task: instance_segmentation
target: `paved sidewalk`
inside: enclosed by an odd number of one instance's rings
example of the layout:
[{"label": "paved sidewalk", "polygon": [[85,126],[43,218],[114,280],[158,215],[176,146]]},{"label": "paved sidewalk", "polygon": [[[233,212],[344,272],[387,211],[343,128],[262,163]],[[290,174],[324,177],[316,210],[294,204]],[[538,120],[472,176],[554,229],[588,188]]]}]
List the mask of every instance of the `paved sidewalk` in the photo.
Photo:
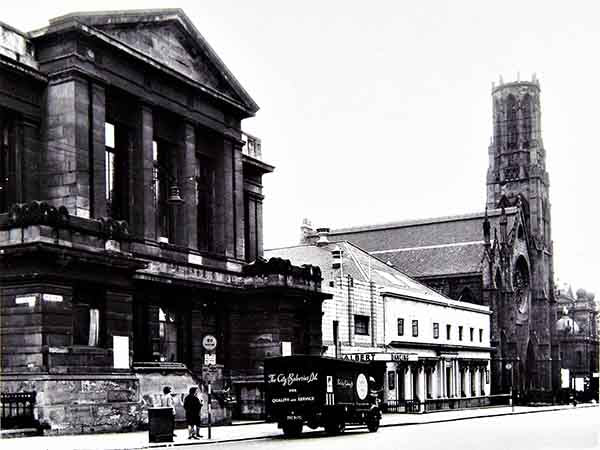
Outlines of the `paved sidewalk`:
[{"label": "paved sidewalk", "polygon": [[[1,444],[2,450],[23,450],[28,449],[51,450],[89,450],[93,449],[108,450],[163,448],[167,446],[183,448],[189,445],[207,444],[221,442],[267,438],[282,436],[281,432],[274,423],[264,423],[251,422],[245,425],[239,422],[231,426],[212,427],[212,440],[207,440],[207,428],[202,428],[201,432],[205,438],[201,440],[187,440],[187,430],[181,429],[176,431],[177,436],[172,444],[148,444],[148,432],[90,434],[86,435],[26,437],[9,439],[3,439]],[[573,406],[557,405],[558,406],[534,407],[517,406],[513,414],[511,407],[494,407],[438,412],[423,414],[384,414],[381,424],[382,427],[405,426],[479,418],[518,414],[524,414],[573,409]],[[599,405],[581,404],[577,408],[596,407]],[[305,426],[305,431],[311,430]]]}]

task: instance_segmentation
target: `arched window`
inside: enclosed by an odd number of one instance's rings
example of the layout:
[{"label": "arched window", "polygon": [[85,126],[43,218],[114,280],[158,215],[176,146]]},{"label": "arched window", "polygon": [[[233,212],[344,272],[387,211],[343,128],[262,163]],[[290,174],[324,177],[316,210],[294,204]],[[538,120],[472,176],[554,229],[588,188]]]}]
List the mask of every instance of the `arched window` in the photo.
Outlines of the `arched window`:
[{"label": "arched window", "polygon": [[495,281],[496,287],[497,290],[501,290],[503,288],[502,277],[499,269],[497,269],[495,277]]},{"label": "arched window", "polygon": [[520,290],[527,289],[530,283],[529,280],[529,270],[527,262],[523,256],[520,256],[517,260],[515,267],[514,274],[514,278],[513,282],[515,290]]},{"label": "arched window", "polygon": [[518,140],[518,129],[517,110],[517,106],[515,98],[513,95],[509,95],[506,102],[507,112],[507,124],[508,144],[508,148],[512,149],[516,148]]},{"label": "arched window", "polygon": [[495,125],[494,136],[495,142],[494,142],[497,146],[501,145],[502,131],[502,124],[503,120],[501,108],[499,100],[496,100],[494,105],[495,121]]},{"label": "arched window", "polygon": [[532,137],[532,114],[531,99],[528,93],[523,98],[521,103],[522,105],[521,109],[522,111],[522,133],[523,148],[528,149],[530,145]]}]

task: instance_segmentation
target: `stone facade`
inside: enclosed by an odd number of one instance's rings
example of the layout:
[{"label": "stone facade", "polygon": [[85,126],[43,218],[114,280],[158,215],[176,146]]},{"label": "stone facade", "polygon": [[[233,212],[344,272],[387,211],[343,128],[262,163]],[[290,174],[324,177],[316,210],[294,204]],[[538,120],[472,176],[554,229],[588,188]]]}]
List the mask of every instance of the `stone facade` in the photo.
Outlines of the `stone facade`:
[{"label": "stone facade", "polygon": [[[318,267],[294,267],[287,261],[262,259],[262,176],[275,169],[262,160],[260,140],[241,132],[241,121],[256,114],[258,107],[180,9],[77,14],[52,19],[48,27],[25,34],[1,24],[0,85],[0,290],[2,329],[2,392],[37,391],[36,415],[49,434],[133,429],[144,423],[147,407],[155,405],[162,386],[170,385],[179,400],[194,383],[204,392],[209,381],[213,389],[213,418],[224,423],[233,416],[260,416],[262,409],[262,358],[281,354],[281,341],[289,342],[295,352],[320,355],[321,347],[321,278]],[[201,342],[206,335],[213,335],[218,342],[212,363]],[[178,405],[177,419],[184,418]],[[255,397],[247,396],[249,385]]]}]

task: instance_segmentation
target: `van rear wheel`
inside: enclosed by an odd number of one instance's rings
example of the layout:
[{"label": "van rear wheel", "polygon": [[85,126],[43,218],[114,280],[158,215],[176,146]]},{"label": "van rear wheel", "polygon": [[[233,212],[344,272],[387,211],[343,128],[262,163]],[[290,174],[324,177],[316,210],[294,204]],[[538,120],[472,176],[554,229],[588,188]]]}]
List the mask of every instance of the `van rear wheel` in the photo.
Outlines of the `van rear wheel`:
[{"label": "van rear wheel", "polygon": [[286,437],[297,437],[301,435],[303,426],[302,422],[287,422],[285,423],[284,423],[282,428],[283,432]]}]

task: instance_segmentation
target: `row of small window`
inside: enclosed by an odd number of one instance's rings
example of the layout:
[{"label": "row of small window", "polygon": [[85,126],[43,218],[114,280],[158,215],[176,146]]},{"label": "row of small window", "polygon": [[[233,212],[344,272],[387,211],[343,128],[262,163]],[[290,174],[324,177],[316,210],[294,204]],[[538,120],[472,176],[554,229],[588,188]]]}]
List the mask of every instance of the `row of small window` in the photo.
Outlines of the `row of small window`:
[{"label": "row of small window", "polygon": [[[404,336],[404,318],[398,318],[397,324],[398,332],[398,336]],[[412,337],[418,337],[419,333],[419,327],[418,320],[412,320]],[[433,324],[433,339],[439,339],[440,335],[440,330],[439,323],[435,322]],[[452,327],[450,324],[446,324],[446,339],[449,340],[451,339],[451,335]],[[475,329],[473,327],[469,327],[469,333],[470,341],[473,342],[474,340]],[[463,341],[463,326],[458,326],[458,335],[459,341]],[[479,342],[483,342],[483,329],[479,328]]]}]

